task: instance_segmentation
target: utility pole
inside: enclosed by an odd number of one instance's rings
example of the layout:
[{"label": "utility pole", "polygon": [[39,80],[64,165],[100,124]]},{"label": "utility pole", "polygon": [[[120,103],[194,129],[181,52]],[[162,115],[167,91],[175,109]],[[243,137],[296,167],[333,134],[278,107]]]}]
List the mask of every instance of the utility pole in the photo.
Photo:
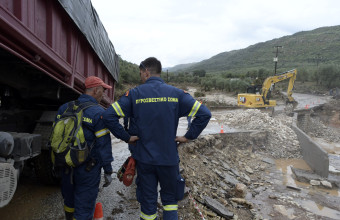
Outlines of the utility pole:
[{"label": "utility pole", "polygon": [[277,71],[277,66],[278,58],[279,48],[283,48],[283,46],[275,46],[276,50],[277,51],[273,53],[277,53],[276,54],[274,58],[275,66],[274,72],[275,74],[273,75],[276,75]]},{"label": "utility pole", "polygon": [[168,68],[167,71],[167,84],[169,82],[168,77]]}]

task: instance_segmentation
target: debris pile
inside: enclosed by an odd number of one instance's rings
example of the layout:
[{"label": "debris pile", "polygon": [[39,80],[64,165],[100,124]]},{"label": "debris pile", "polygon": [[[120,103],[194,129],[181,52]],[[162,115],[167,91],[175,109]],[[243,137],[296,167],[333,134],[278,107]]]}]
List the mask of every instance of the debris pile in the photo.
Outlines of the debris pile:
[{"label": "debris pile", "polygon": [[[265,185],[265,180],[261,180],[260,174],[265,170],[268,164],[262,161],[261,155],[253,153],[253,147],[257,147],[262,144],[265,140],[262,133],[255,135],[253,133],[207,135],[189,143],[185,144],[179,146],[180,164],[183,176],[186,180],[186,185],[191,195],[197,202],[204,216],[208,217],[208,219],[228,219],[242,216],[242,219],[255,219],[259,217],[252,203],[245,198],[256,194],[257,184]],[[194,204],[186,197],[180,204],[179,212],[181,219],[202,219],[199,213],[195,208]],[[241,140],[247,140],[237,145],[235,143]]]},{"label": "debris pile", "polygon": [[208,104],[210,106],[236,106],[237,104],[237,99],[231,96],[227,96],[224,94],[207,94],[206,97],[200,97],[199,100],[203,101],[204,104]]},{"label": "debris pile", "polygon": [[290,127],[292,123],[293,117],[288,117],[283,114],[274,117],[270,117],[268,113],[264,113],[257,109],[249,109],[245,111],[240,110],[229,112],[221,116],[220,121],[230,127],[234,128],[250,130],[262,131],[266,131],[268,134],[268,141],[266,146],[262,146],[262,150],[270,153],[272,157],[277,158],[297,158],[301,157],[300,151],[299,142],[295,133]]},{"label": "debris pile", "polygon": [[325,140],[330,141],[328,142],[340,143],[340,139],[339,132],[338,132],[334,129],[325,125],[324,124],[319,118],[311,118],[311,124],[309,127],[308,131],[308,135],[314,137],[318,138],[322,138]]}]

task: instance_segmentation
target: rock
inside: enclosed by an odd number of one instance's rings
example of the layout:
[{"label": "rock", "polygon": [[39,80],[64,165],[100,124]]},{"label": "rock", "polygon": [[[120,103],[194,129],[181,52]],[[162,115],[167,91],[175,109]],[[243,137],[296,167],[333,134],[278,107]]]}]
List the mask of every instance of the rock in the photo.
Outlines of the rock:
[{"label": "rock", "polygon": [[315,186],[320,186],[321,182],[320,184],[320,181],[316,180],[310,180],[310,185]]},{"label": "rock", "polygon": [[179,169],[180,174],[183,174],[184,170],[184,168],[180,167],[180,171]]},{"label": "rock", "polygon": [[211,160],[211,163],[217,165],[219,165],[219,162],[215,160]]},{"label": "rock", "polygon": [[289,214],[285,207],[282,205],[273,205],[274,209],[275,210],[280,213],[284,216],[288,217],[290,219],[294,219],[297,217],[295,216],[291,213]]},{"label": "rock", "polygon": [[230,190],[230,188],[225,182],[221,181],[218,183],[219,186],[225,190]]},{"label": "rock", "polygon": [[240,177],[240,175],[238,171],[232,168],[229,170],[236,175],[238,177]]},{"label": "rock", "polygon": [[316,174],[312,171],[298,169],[293,167],[291,167],[291,169],[297,180],[301,182],[310,183],[310,180],[321,179],[322,179],[322,177]]},{"label": "rock", "polygon": [[241,180],[243,180],[247,182],[250,182],[251,180],[249,176],[244,173],[241,173]]},{"label": "rock", "polygon": [[250,202],[242,198],[231,198],[231,201],[235,202],[235,203],[249,207],[251,209],[255,206]]},{"label": "rock", "polygon": [[219,177],[223,178],[224,177],[222,172],[216,169],[214,169],[214,171]]},{"label": "rock", "polygon": [[224,174],[224,181],[225,181],[233,186],[234,186],[239,183],[239,181],[230,175],[228,174]]},{"label": "rock", "polygon": [[270,199],[277,199],[277,195],[274,195],[272,194],[268,196]]},{"label": "rock", "polygon": [[250,167],[246,166],[245,168],[246,172],[247,172],[251,174],[253,174],[254,173],[252,169]]},{"label": "rock", "polygon": [[218,215],[216,213],[209,211],[206,210],[204,211],[207,216],[211,217],[215,217]]},{"label": "rock", "polygon": [[235,190],[235,197],[240,198],[245,198],[247,192],[247,188],[244,184],[240,183],[238,183],[237,185],[236,183]]},{"label": "rock", "polygon": [[219,215],[227,219],[232,219],[234,215],[234,214],[227,209],[227,208],[217,201],[207,196],[204,197],[205,203],[205,205],[211,209],[213,211]]},{"label": "rock", "polygon": [[325,180],[323,180],[322,182],[321,180],[321,185],[325,187],[326,188],[332,189],[330,188],[332,188],[332,184],[329,182]]},{"label": "rock", "polygon": [[286,187],[294,190],[301,191],[301,188],[296,187],[291,185],[287,185]]},{"label": "rock", "polygon": [[220,140],[216,140],[215,145],[214,146],[218,149],[223,149],[223,142]]},{"label": "rock", "polygon": [[225,162],[222,162],[222,165],[225,170],[230,170],[231,169],[229,165]]},{"label": "rock", "polygon": [[261,192],[266,190],[266,188],[262,186],[259,187],[255,189],[254,190],[255,193],[258,194]]}]

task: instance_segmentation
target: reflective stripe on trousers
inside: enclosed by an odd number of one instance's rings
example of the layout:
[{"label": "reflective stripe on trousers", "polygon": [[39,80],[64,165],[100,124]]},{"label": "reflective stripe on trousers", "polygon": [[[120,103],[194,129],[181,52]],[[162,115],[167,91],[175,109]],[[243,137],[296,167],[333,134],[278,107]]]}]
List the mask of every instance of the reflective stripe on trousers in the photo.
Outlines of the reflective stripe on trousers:
[{"label": "reflective stripe on trousers", "polygon": [[148,220],[155,220],[157,217],[157,213],[156,213],[152,215],[147,215],[142,212],[141,211],[140,217],[141,219]]}]

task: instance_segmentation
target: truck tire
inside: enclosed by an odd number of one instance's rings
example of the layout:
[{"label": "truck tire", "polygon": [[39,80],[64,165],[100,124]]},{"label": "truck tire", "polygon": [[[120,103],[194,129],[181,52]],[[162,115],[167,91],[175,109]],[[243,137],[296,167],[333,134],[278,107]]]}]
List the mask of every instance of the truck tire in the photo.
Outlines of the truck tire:
[{"label": "truck tire", "polygon": [[35,173],[39,180],[43,183],[49,185],[55,185],[60,183],[60,176],[58,170],[55,170],[55,169],[51,160],[51,157],[49,151],[43,150],[40,155],[35,158],[34,163]]},{"label": "truck tire", "polygon": [[17,176],[17,172],[13,166],[13,164],[0,162],[0,181],[1,185],[0,208],[1,208],[7,205],[11,200],[16,190],[17,186],[17,180],[18,180]]},{"label": "truck tire", "polygon": [[42,135],[42,145],[41,154],[34,159],[34,166],[36,175],[40,181],[41,182],[48,185],[55,185],[60,183],[60,179],[59,171],[55,169],[51,160],[51,155],[50,151],[47,146],[48,139],[52,129],[53,117],[57,114],[54,112],[45,112],[40,120],[40,122],[36,126],[33,133],[37,133]]}]

